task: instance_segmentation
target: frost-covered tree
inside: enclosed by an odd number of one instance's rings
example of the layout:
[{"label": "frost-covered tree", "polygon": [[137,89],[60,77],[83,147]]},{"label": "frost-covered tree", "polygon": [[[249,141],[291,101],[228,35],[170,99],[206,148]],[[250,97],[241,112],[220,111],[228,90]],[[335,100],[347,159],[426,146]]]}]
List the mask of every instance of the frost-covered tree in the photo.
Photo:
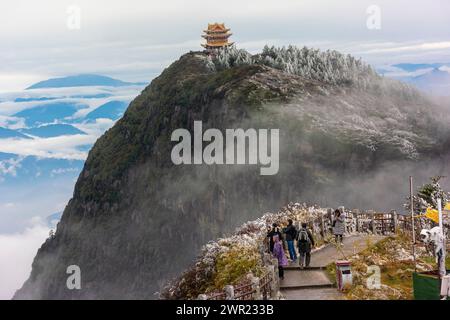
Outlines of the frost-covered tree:
[{"label": "frost-covered tree", "polygon": [[251,54],[246,51],[242,49],[237,49],[234,45],[232,46],[216,50],[215,54],[210,57],[215,66],[217,70],[221,70],[241,65],[249,65],[253,63]]},{"label": "frost-covered tree", "polygon": [[308,80],[312,80],[332,85],[346,85],[365,90],[381,95],[400,96],[407,99],[414,100],[419,98],[417,90],[402,82],[384,78],[376,73],[371,66],[348,54],[343,54],[333,50],[322,51],[315,49],[306,47],[300,48],[291,45],[286,47],[265,46],[260,54],[252,55],[244,49],[237,49],[234,45],[229,47],[219,49],[212,55],[208,57],[208,65],[214,65],[214,69],[219,71],[241,65],[247,65],[256,64],[268,66],[288,73],[302,77]]},{"label": "frost-covered tree", "polygon": [[[442,204],[445,205],[450,199],[450,193],[443,190],[440,184],[441,179],[445,177],[442,176],[437,176],[430,178],[431,182],[423,185],[419,188],[417,194],[413,196],[414,210],[417,214],[422,213],[429,207],[437,209],[437,200],[442,198]],[[408,210],[410,210],[410,197],[407,197],[408,203],[404,204],[404,207]]]},{"label": "frost-covered tree", "polygon": [[278,48],[274,46],[270,47],[266,45],[263,49],[261,54],[253,56],[243,49],[238,49],[234,46],[229,47],[217,50],[215,54],[211,58],[218,71],[239,65],[258,64],[264,65],[284,71],[288,73],[298,75],[312,80],[316,80],[332,84],[352,83],[358,85],[363,85],[367,83],[366,78],[371,77],[378,77],[371,67],[349,55],[344,55],[336,51],[330,50],[323,52],[317,49],[311,49],[306,47],[300,48],[292,46]]}]

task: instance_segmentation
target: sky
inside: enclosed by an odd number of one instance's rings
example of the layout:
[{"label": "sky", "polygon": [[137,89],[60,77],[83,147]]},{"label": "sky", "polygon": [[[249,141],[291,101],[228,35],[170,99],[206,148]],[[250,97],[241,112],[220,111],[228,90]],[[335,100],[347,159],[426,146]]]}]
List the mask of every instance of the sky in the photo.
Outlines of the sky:
[{"label": "sky", "polygon": [[95,0],[1,0],[0,5],[0,92],[19,90],[37,81],[51,77],[88,72],[105,74],[130,81],[149,81],[181,54],[190,50],[200,50],[201,32],[209,22],[224,22],[233,30],[233,39],[239,47],[256,53],[264,44],[285,45],[290,44],[305,45],[326,49],[335,49],[362,57],[375,66],[400,62],[450,62],[450,1],[444,0],[419,1],[415,0],[337,0],[229,0],[225,2],[200,0],[183,1],[179,0]]}]

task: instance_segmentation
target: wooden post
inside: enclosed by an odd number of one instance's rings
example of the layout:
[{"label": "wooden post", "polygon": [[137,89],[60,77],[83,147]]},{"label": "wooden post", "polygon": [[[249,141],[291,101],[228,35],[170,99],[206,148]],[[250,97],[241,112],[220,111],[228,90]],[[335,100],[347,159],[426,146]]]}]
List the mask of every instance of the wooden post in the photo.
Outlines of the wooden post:
[{"label": "wooden post", "polygon": [[[328,219],[327,225],[331,226],[333,222],[333,210],[332,208],[328,208],[327,213],[327,221]],[[327,228],[327,232],[329,231]]]},{"label": "wooden post", "polygon": [[322,238],[325,239],[325,235],[326,229],[325,231],[324,217],[322,212],[320,215],[321,230],[322,234]]},{"label": "wooden post", "polygon": [[355,209],[354,211],[353,209],[354,220],[355,218],[355,225],[356,223],[355,228],[356,232],[360,233],[359,220],[359,211]]},{"label": "wooden post", "polygon": [[225,288],[226,300],[234,300],[235,295],[234,292],[234,287],[231,285],[226,285]]},{"label": "wooden post", "polygon": [[392,229],[394,233],[398,233],[397,232],[398,225],[397,227],[398,221],[397,213],[394,209],[394,212],[393,210],[391,214],[392,216],[392,223],[393,227]]},{"label": "wooden post", "polygon": [[252,277],[251,280],[253,294],[252,295],[253,300],[262,300],[262,297],[260,285],[260,278],[258,277]]},{"label": "wooden post", "polygon": [[268,265],[267,268],[267,270],[271,279],[270,284],[270,298],[272,299],[276,299],[277,297],[278,291],[275,284],[276,275],[277,277],[276,271],[274,265]]},{"label": "wooden post", "polygon": [[371,218],[372,232],[375,236],[376,233],[375,219],[374,216],[375,216],[374,212],[371,212]]},{"label": "wooden post", "polygon": [[415,245],[415,235],[414,216],[414,207],[413,188],[413,178],[414,177],[410,176],[410,200],[411,218],[412,238],[412,251],[415,269],[415,271],[417,271],[416,264]]},{"label": "wooden post", "polygon": [[267,265],[271,263],[272,258],[273,258],[271,254],[267,253],[265,253],[263,259],[264,259],[263,261],[265,265]]},{"label": "wooden post", "polygon": [[278,294],[280,286],[280,282],[278,272],[278,259],[272,259],[272,266],[270,267],[273,267],[272,278],[271,289],[271,293],[272,299],[278,299]]},{"label": "wooden post", "polygon": [[446,257],[446,240],[444,232],[443,218],[442,203],[442,199],[438,198],[437,201],[439,216],[439,225],[440,231],[439,240],[442,250],[442,252],[439,258],[438,265],[439,269],[439,273],[441,280],[445,275],[446,277],[446,265],[445,261]]}]

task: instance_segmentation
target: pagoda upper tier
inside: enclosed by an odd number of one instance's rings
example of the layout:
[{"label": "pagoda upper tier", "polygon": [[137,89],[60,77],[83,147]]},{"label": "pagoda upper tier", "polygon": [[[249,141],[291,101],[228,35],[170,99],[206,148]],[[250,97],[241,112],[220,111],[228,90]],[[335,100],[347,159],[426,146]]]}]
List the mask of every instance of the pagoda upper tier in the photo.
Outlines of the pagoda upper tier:
[{"label": "pagoda upper tier", "polygon": [[208,24],[208,29],[203,31],[205,34],[201,36],[206,39],[206,44],[201,45],[208,50],[216,49],[218,48],[227,47],[233,44],[233,42],[229,42],[228,39],[232,34],[229,29],[225,27],[224,23],[218,24],[220,23],[214,23],[212,24]]}]

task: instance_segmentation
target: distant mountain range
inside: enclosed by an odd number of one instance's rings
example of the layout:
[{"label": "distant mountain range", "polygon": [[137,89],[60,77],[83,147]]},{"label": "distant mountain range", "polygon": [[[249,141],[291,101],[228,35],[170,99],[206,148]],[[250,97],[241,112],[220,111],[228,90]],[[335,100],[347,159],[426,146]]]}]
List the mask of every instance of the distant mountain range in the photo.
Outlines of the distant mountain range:
[{"label": "distant mountain range", "polygon": [[424,63],[420,64],[405,63],[395,64],[391,66],[395,70],[387,70],[385,67],[378,70],[380,73],[388,77],[392,77],[401,81],[409,83],[426,93],[437,96],[450,96],[450,63]]},{"label": "distant mountain range", "polygon": [[25,120],[26,125],[31,127],[33,126],[40,125],[53,122],[58,120],[62,120],[75,114],[79,110],[83,108],[87,108],[87,106],[71,102],[50,102],[52,103],[40,104],[33,107],[19,112],[13,115],[14,117],[26,119]]},{"label": "distant mountain range", "polygon": [[409,63],[402,63],[398,64],[394,64],[393,67],[399,68],[406,71],[413,72],[419,70],[433,68],[433,69],[443,67],[441,66],[446,66],[450,65],[450,64],[440,63],[428,63],[430,64],[423,63],[419,64]]},{"label": "distant mountain range", "polygon": [[444,95],[450,95],[450,73],[446,71],[443,71],[437,68],[436,68],[431,71],[422,75],[414,77],[415,78],[410,79],[410,82],[420,89],[431,94]]},{"label": "distant mountain range", "polygon": [[78,129],[71,125],[67,124],[52,124],[50,125],[44,125],[39,127],[27,129],[21,129],[20,132],[33,136],[45,138],[61,136],[66,135],[73,135],[80,134],[85,135],[86,133]]},{"label": "distant mountain range", "polygon": [[94,121],[101,118],[107,119],[116,120],[121,117],[124,113],[128,105],[128,104],[122,101],[111,101],[97,108],[93,111],[87,114],[85,118],[85,120],[90,121]]},{"label": "distant mountain range", "polygon": [[33,89],[52,88],[74,87],[97,86],[102,86],[117,87],[124,86],[141,85],[145,85],[145,83],[136,83],[126,82],[109,77],[100,75],[90,74],[83,74],[79,75],[71,76],[59,78],[54,78],[39,82],[27,88],[27,90]]}]

